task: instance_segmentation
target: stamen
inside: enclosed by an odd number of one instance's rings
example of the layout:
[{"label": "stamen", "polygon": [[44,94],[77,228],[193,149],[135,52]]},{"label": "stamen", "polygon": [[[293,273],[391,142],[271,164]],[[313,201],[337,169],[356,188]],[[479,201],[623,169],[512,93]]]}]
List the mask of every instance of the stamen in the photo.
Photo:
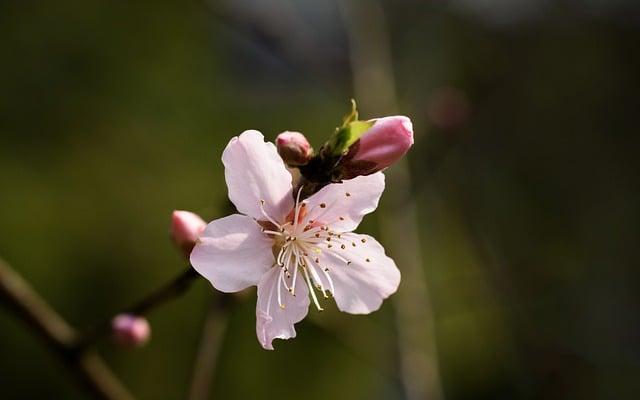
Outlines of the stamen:
[{"label": "stamen", "polygon": [[327,297],[326,295],[324,286],[314,266],[310,263],[308,263],[308,261],[305,257],[305,266],[307,266],[311,273],[311,275],[313,279],[317,285],[318,290],[320,290],[326,298]]},{"label": "stamen", "polygon": [[282,228],[280,224],[278,223],[272,218],[267,214],[264,208],[265,202],[262,198],[260,201],[260,209],[262,214],[272,223],[279,228]]},{"label": "stamen", "polygon": [[286,281],[285,276],[285,272],[287,276],[287,278],[291,276],[288,273],[286,268],[285,268],[281,271],[280,278],[281,280],[287,290],[290,291],[290,288]]},{"label": "stamen", "polygon": [[300,209],[299,204],[301,192],[304,186],[303,184],[298,191],[295,204],[295,211],[294,216],[293,231],[296,232],[297,230],[299,214]]},{"label": "stamen", "polygon": [[[329,269],[327,268],[322,268],[322,267],[319,263],[319,259],[317,258],[313,260],[317,266],[321,269],[330,287],[330,292],[331,294],[335,293],[334,283],[333,282],[329,274],[328,275]],[[327,290],[323,288],[323,294],[324,292],[326,298],[328,297],[325,292]]]},{"label": "stamen", "polygon": [[295,298],[295,288],[297,280],[297,275],[299,267],[298,265],[298,261],[299,260],[295,259],[295,263],[293,267],[294,268],[293,277],[293,282],[291,286],[291,293]]},{"label": "stamen", "polygon": [[283,272],[281,269],[277,282],[277,293],[278,303],[281,309],[285,309],[285,306],[282,301],[281,294],[281,281]]},{"label": "stamen", "polygon": [[315,305],[319,311],[323,311],[323,309],[320,305],[316,296],[314,287],[313,286],[309,277],[309,275],[306,268],[303,268],[303,270],[306,280],[310,292]]}]

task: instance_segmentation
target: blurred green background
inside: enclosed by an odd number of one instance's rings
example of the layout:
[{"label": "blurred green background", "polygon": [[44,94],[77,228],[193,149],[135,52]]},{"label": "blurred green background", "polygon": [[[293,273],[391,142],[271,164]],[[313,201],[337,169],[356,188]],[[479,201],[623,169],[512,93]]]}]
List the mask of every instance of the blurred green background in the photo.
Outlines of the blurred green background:
[{"label": "blurred green background", "polygon": [[[412,197],[417,204],[425,275],[435,318],[435,335],[445,399],[633,399],[640,389],[640,325],[637,252],[640,217],[638,113],[640,18],[633,0],[453,0],[447,1],[383,0],[400,111],[414,120],[416,143],[410,155]],[[248,128],[260,129],[271,140],[282,130],[301,130],[318,147],[341,119],[353,94],[345,19],[335,1],[64,1],[3,1],[0,6],[0,254],[76,327],[89,327],[176,275],[186,265],[167,237],[173,209],[193,210],[209,220],[225,215],[227,203],[220,154],[228,140]],[[398,371],[397,332],[391,301],[369,317],[339,314],[334,307],[297,325],[298,339],[276,342],[276,352],[262,351],[255,337],[254,294],[231,316],[210,398],[227,399],[405,399]],[[152,313],[153,339],[146,348],[128,352],[103,340],[99,350],[130,389],[141,399],[180,399],[186,397],[204,315],[213,289],[203,280],[182,298]],[[20,323],[0,309],[0,399],[86,398],[47,349]],[[359,230],[380,235],[375,214]],[[361,117],[375,117],[364,108]]]}]

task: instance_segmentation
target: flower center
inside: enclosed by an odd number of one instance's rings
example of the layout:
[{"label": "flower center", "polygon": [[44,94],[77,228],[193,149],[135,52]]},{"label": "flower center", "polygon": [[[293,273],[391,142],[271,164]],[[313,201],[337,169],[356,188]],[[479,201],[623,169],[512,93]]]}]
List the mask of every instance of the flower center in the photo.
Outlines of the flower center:
[{"label": "flower center", "polygon": [[[300,189],[293,209],[282,225],[268,215],[264,209],[264,201],[261,200],[261,209],[266,220],[258,222],[263,228],[263,232],[273,239],[273,252],[276,260],[274,266],[280,268],[277,286],[277,295],[279,306],[285,308],[283,298],[282,287],[292,295],[296,297],[296,285],[298,281],[298,274],[302,275],[301,279],[308,287],[316,308],[322,312],[315,290],[320,291],[325,298],[329,298],[335,291],[329,268],[324,264],[328,262],[323,257],[323,251],[330,249],[335,245],[342,250],[346,250],[348,242],[343,236],[348,234],[334,232],[325,224],[307,218],[313,210],[307,210],[307,204],[300,201]],[[335,251],[331,251],[333,258],[343,261],[345,266],[352,263]],[[326,208],[325,203],[319,205],[320,208]],[[353,242],[349,245],[355,247],[355,243]]]}]

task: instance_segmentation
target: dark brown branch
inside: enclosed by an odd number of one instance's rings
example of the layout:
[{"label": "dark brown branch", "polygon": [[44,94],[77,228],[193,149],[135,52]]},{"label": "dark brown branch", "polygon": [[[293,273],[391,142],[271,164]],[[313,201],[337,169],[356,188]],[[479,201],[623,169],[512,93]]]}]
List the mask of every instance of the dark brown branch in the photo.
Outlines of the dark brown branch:
[{"label": "dark brown branch", "polygon": [[2,260],[0,260],[0,303],[5,306],[17,317],[28,325],[64,363],[81,384],[97,399],[112,400],[127,400],[134,398],[114,375],[95,352],[86,350],[77,346],[77,332],[61,317],[15,272]]}]

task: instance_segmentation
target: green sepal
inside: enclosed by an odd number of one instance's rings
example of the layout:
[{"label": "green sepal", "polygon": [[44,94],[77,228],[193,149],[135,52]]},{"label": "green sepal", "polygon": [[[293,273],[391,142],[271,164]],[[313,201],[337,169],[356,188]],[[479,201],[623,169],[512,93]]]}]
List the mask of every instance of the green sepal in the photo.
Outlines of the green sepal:
[{"label": "green sepal", "polygon": [[356,102],[352,98],[351,102],[352,106],[351,112],[344,117],[342,125],[336,129],[334,133],[326,144],[325,148],[329,156],[338,157],[347,153],[350,146],[358,140],[373,124],[373,122],[358,120],[358,114]]}]

